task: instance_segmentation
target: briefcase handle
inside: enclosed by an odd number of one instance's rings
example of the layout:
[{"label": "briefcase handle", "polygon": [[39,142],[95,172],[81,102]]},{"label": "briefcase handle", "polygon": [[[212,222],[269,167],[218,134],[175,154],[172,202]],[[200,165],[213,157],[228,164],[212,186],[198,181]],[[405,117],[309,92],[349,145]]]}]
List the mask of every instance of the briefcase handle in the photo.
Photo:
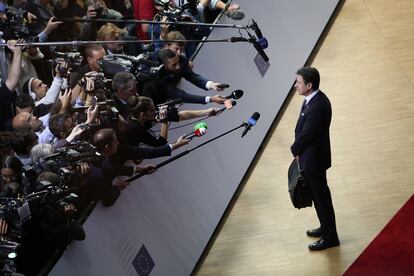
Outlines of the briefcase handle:
[{"label": "briefcase handle", "polygon": [[297,159],[295,157],[295,161],[296,161],[299,173],[301,176],[304,176],[303,171],[301,168],[299,163]]}]

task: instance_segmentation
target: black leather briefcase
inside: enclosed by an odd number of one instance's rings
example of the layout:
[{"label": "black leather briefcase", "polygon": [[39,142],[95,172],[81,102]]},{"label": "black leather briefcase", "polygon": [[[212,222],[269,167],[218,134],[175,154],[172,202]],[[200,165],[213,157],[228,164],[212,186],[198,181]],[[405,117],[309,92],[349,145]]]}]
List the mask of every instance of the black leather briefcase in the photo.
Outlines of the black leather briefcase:
[{"label": "black leather briefcase", "polygon": [[294,158],[288,170],[288,189],[293,206],[298,209],[312,206],[312,197],[311,192],[309,187],[309,183],[308,179],[304,176],[299,164]]}]

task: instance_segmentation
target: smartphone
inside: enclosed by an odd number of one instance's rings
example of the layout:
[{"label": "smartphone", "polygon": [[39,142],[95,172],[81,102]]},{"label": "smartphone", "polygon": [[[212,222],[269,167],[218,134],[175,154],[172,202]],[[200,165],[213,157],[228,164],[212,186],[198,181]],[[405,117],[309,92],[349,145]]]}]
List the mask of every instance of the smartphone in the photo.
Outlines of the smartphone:
[{"label": "smartphone", "polygon": [[93,96],[91,102],[91,106],[92,110],[95,109],[95,108],[97,104],[97,102],[98,100],[96,96]]},{"label": "smartphone", "polygon": [[217,87],[221,89],[229,88],[231,86],[228,84],[220,83],[222,84],[218,84]]},{"label": "smartphone", "polygon": [[88,129],[89,127],[89,125],[87,124],[82,124],[78,126],[82,129]]}]

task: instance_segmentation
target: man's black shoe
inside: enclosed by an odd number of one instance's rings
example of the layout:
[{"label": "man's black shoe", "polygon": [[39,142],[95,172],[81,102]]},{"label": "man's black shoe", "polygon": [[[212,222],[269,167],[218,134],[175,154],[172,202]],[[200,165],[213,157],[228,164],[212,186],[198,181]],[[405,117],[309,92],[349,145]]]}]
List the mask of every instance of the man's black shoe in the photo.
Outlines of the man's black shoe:
[{"label": "man's black shoe", "polygon": [[312,237],[321,237],[322,235],[322,233],[321,228],[317,228],[315,229],[311,229],[306,232],[307,236]]},{"label": "man's black shoe", "polygon": [[314,251],[319,251],[324,250],[328,248],[335,247],[340,245],[340,243],[338,239],[331,241],[325,240],[321,238],[321,239],[313,243],[308,246],[309,250]]}]

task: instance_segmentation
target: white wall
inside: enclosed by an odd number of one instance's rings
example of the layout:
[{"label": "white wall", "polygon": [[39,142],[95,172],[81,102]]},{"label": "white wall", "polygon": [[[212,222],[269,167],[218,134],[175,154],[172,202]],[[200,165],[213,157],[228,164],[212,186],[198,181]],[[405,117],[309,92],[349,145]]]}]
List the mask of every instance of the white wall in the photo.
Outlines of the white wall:
[{"label": "white wall", "polygon": [[[339,0],[263,0],[257,1],[237,0],[248,16],[241,22],[232,22],[225,16],[220,23],[247,24],[249,18],[253,18],[257,21],[270,46],[266,51],[270,59],[270,66],[263,78],[253,63],[256,52],[252,45],[244,43],[209,43],[203,46],[195,61],[195,71],[214,80],[228,83],[232,86],[223,94],[227,94],[236,89],[242,89],[245,93],[234,109],[218,117],[207,119],[208,131],[206,135],[191,142],[187,148],[193,147],[234,127],[247,120],[255,111],[260,112],[261,116],[256,126],[242,139],[241,129],[214,142],[160,169],[156,174],[143,177],[124,191],[114,206],[107,208],[98,205],[84,225],[88,237],[82,242],[74,242],[52,271],[51,275],[146,275],[137,273],[132,263],[142,245],[146,247],[154,263],[151,275],[189,275],[193,269],[215,229],[287,95],[293,83],[296,70],[305,63],[335,8]],[[226,38],[239,35],[236,30],[226,29],[215,29],[210,38]],[[192,129],[192,125],[182,129],[171,131],[169,137],[171,141]],[[209,93],[183,82],[184,90],[202,95]],[[200,107],[186,104],[183,108]],[[164,159],[152,160],[156,164]]]}]

